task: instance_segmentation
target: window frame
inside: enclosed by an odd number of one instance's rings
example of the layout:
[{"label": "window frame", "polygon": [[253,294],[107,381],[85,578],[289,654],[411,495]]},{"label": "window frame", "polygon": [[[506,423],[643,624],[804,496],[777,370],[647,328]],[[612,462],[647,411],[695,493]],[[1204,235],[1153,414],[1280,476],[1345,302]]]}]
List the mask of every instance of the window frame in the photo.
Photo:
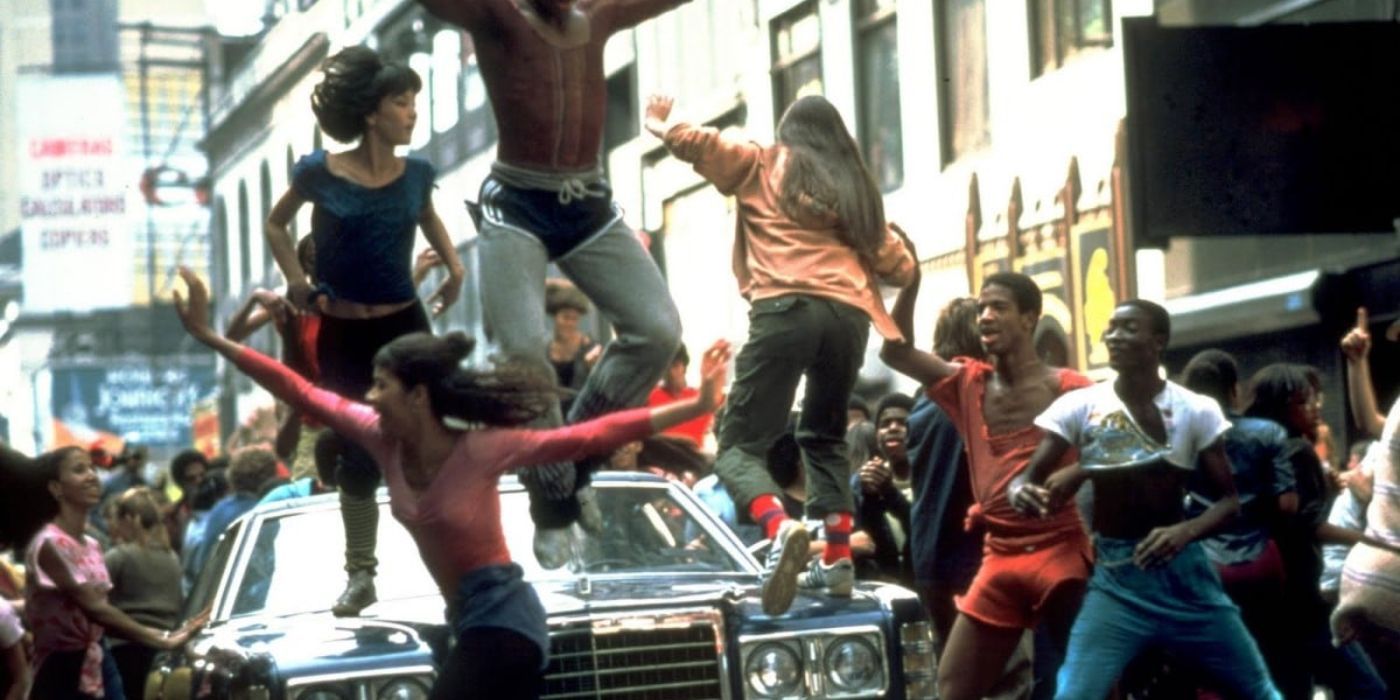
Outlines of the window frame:
[{"label": "window frame", "polygon": [[[820,9],[817,0],[804,0],[770,20],[769,35],[772,59],[769,73],[774,107],[774,123],[776,124],[793,100],[786,100],[787,82],[793,68],[815,58],[818,80],[825,92],[825,75],[821,57],[823,40]],[[784,30],[797,26],[800,19],[810,15],[816,20],[817,38],[812,46],[790,54],[783,54],[780,38]]]},{"label": "window frame", "polygon": [[954,67],[950,55],[953,49],[967,48],[960,44],[955,47],[949,25],[949,8],[947,0],[933,0],[935,4],[934,20],[937,51],[935,78],[938,82],[938,123],[941,152],[941,166],[945,168],[967,156],[988,149],[992,144],[991,119],[991,92],[987,35],[988,0],[970,0],[982,6],[982,49],[980,59],[982,63],[982,111],[979,138],[960,152],[955,151],[956,135],[956,117],[951,92],[954,82],[951,73]]},{"label": "window frame", "polygon": [[[1060,69],[1079,55],[1097,50],[1110,48],[1114,45],[1113,28],[1113,0],[1027,0],[1027,11],[1030,67],[1032,80]],[[1106,34],[1089,38],[1084,35],[1085,8],[1091,3],[1099,5],[1106,25]],[[1069,7],[1073,36],[1067,37],[1062,35],[1061,9]],[[1049,38],[1050,46],[1043,45],[1045,35]],[[1046,20],[1050,24],[1045,28]]]},{"label": "window frame", "polygon": [[[868,166],[871,142],[870,127],[865,118],[864,110],[868,100],[866,82],[863,78],[865,51],[868,42],[887,25],[896,25],[895,51],[898,56],[897,21],[897,3],[892,0],[881,6],[880,0],[852,0],[852,16],[854,60],[858,78],[856,85],[858,108],[861,112],[857,125],[857,139]],[[876,172],[870,172],[883,194],[898,190],[904,183],[902,116],[896,109],[900,149],[897,156],[899,176],[893,183],[883,183]],[[895,73],[894,82],[896,100],[902,107],[898,72]]]}]

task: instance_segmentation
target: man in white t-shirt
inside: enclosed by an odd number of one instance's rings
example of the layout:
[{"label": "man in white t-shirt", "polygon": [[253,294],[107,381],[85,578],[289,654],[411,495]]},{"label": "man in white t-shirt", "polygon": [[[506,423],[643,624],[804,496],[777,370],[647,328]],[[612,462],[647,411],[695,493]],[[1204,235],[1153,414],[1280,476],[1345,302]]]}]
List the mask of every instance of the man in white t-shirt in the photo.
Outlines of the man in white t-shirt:
[{"label": "man in white t-shirt", "polygon": [[[1105,698],[1126,665],[1149,647],[1173,651],[1181,659],[1194,661],[1234,698],[1281,698],[1254,643],[1198,541],[1237,513],[1239,505],[1221,438],[1230,425],[1215,401],[1160,378],[1160,359],[1170,335],[1170,318],[1159,304],[1132,299],[1117,306],[1103,338],[1117,379],[1063,395],[1034,421],[1047,433],[1030,460],[1026,482],[1011,486],[1012,503],[1027,513],[1048,513],[1071,498],[1086,478],[1094,481],[1093,518],[1096,561],[1089,588],[1071,633],[1067,655],[1059,673],[1057,698]],[[1184,519],[1185,480],[1196,467],[1205,470],[1213,505],[1194,519]],[[1079,448],[1080,465],[1051,472],[1070,448]]]}]

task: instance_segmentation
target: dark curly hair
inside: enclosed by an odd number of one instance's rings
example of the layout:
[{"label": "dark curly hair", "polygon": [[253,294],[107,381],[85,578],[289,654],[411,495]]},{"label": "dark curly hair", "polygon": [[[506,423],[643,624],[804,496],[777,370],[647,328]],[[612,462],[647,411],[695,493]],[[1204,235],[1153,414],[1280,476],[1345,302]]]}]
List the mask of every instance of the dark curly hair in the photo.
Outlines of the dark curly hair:
[{"label": "dark curly hair", "polygon": [[906,414],[912,411],[914,404],[914,399],[909,395],[897,392],[893,392],[884,396],[878,401],[874,419],[878,430],[882,414],[887,410],[891,408],[896,408],[904,410]]},{"label": "dark curly hair", "polygon": [[197,463],[203,465],[206,471],[209,469],[209,460],[201,451],[193,449],[187,449],[177,454],[172,460],[169,467],[169,473],[173,481],[183,488],[186,480],[189,467]]},{"label": "dark curly hair", "polygon": [[1022,273],[1009,271],[1002,271],[987,276],[982,283],[982,288],[994,285],[1002,286],[1010,291],[1019,313],[1038,316],[1042,313],[1043,295],[1041,290],[1031,277]]},{"label": "dark curly hair", "polygon": [[476,341],[457,330],[440,337],[421,332],[404,335],[381,348],[374,358],[374,365],[390,372],[409,390],[421,384],[427,386],[432,412],[440,418],[449,416],[469,422],[497,426],[516,426],[525,424],[543,415],[559,396],[552,377],[541,377],[523,367],[507,364],[488,371],[464,368],[459,365],[473,349]]},{"label": "dark curly hair", "polygon": [[363,136],[365,129],[365,118],[377,110],[383,98],[408,92],[419,92],[422,87],[422,81],[415,71],[405,65],[385,61],[373,50],[363,46],[351,46],[324,60],[321,69],[326,77],[314,87],[311,99],[311,107],[322,130],[338,141],[349,143]]}]

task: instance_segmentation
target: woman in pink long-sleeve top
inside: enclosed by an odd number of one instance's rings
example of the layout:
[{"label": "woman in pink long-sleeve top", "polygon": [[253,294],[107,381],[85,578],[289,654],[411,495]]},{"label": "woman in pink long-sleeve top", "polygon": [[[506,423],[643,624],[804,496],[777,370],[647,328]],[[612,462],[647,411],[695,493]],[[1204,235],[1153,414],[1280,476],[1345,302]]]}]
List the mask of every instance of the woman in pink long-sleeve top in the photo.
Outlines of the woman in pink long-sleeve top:
[{"label": "woman in pink long-sleeve top", "polygon": [[[552,398],[553,387],[507,368],[491,372],[461,369],[458,364],[470,351],[473,341],[459,331],[440,338],[420,333],[395,339],[376,354],[372,386],[362,404],[316,387],[275,361],[218,335],[209,327],[208,291],[196,276],[184,269],[180,271],[189,288],[189,300],[176,296],[176,310],[190,335],[222,354],[272,394],[365,447],[384,471],[393,514],[411,534],[445,599],[458,644],[441,669],[433,697],[536,698],[549,644],[543,608],[506,548],[501,522],[497,478],[511,468],[567,461],[607,451],[715,409],[721,401],[729,353],[726,343],[719,341],[704,354],[702,392],[694,399],[657,408],[623,411],[590,421],[548,431],[516,428],[539,416]],[[484,428],[454,431],[442,423],[447,415]]]}]

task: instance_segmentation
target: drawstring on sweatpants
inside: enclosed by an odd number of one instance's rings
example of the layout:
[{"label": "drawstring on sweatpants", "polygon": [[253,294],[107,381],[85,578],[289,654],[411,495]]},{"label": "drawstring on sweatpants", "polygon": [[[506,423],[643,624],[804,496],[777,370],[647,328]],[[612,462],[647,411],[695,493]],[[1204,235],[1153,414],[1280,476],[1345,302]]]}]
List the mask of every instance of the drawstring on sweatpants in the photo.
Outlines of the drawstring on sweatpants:
[{"label": "drawstring on sweatpants", "polygon": [[591,197],[602,197],[608,194],[606,190],[596,187],[591,187],[580,178],[568,178],[561,181],[558,193],[558,200],[561,205],[569,205],[576,199],[583,199]]}]

